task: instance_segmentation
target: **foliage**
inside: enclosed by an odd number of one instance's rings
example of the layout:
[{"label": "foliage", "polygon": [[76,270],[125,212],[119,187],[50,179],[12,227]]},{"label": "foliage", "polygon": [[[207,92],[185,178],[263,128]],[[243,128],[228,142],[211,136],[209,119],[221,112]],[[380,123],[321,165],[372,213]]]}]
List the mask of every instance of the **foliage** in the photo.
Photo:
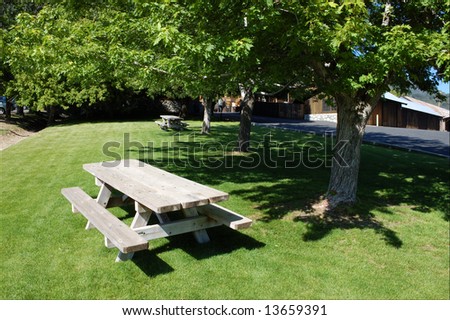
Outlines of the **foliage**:
[{"label": "foliage", "polygon": [[41,110],[49,106],[56,106],[67,107],[71,105],[80,105],[93,102],[103,98],[106,93],[110,71],[104,55],[104,47],[91,40],[98,36],[94,25],[86,24],[81,21],[73,20],[63,7],[57,6],[50,7],[46,6],[36,15],[22,13],[17,18],[18,22],[8,34],[10,45],[8,49],[9,64],[14,77],[9,87],[10,93],[20,93],[18,103]]},{"label": "foliage", "polygon": [[4,0],[0,8],[0,39],[2,51],[0,49],[0,94],[5,95],[6,88],[6,84],[12,79],[12,75],[10,71],[9,66],[6,62],[6,49],[9,45],[8,41],[5,39],[7,32],[10,27],[16,23],[15,17],[21,12],[37,13],[40,9],[40,6],[33,2],[20,1],[16,0]]},{"label": "foliage", "polygon": [[[254,88],[275,89],[274,84],[296,84],[304,91],[312,86],[331,96],[346,89],[351,94],[361,91],[367,95],[386,90],[390,84],[403,92],[413,85],[434,93],[437,79],[449,77],[448,38],[448,4],[438,1],[394,2],[389,24],[382,25],[385,7],[383,2],[375,1],[368,3],[359,0],[306,2],[290,1],[208,1],[198,0],[149,2],[149,1],[110,1],[93,4],[73,1],[50,1],[39,14],[33,16],[21,14],[10,36],[11,47],[9,64],[13,65],[17,80],[13,87],[25,91],[28,104],[38,99],[37,105],[41,107],[46,99],[62,105],[87,103],[100,99],[105,95],[108,85],[120,88],[147,89],[150,95],[162,92],[173,95],[210,95],[230,89],[237,90],[237,83],[251,83]],[[37,75],[37,83],[33,88],[28,85],[31,75]],[[439,71],[433,75],[432,67]],[[32,58],[26,58],[31,51]]]},{"label": "foliage", "polygon": [[[15,27],[6,35],[10,43],[7,57],[15,78],[9,86],[11,92],[20,92],[22,103],[41,109],[49,105],[58,105],[62,106],[90,104],[105,97],[110,87],[146,90],[149,95],[163,94],[171,96],[183,96],[214,95],[230,82],[224,74],[228,71],[229,59],[235,60],[249,51],[251,47],[246,38],[238,39],[225,36],[216,30],[215,33],[207,32],[208,19],[196,19],[197,12],[191,10],[196,4],[184,7],[175,3],[149,2],[135,3],[116,1],[94,4],[73,3],[69,1],[63,5],[56,3],[44,6],[38,14],[32,15],[24,13],[19,15]],[[210,6],[211,13],[216,9]]]},{"label": "foliage", "polygon": [[[275,4],[273,10],[279,12],[278,17],[272,24],[283,25],[283,29],[275,39],[280,39],[279,45],[285,48],[291,63],[296,63],[300,67],[312,68],[314,72],[308,75],[321,92],[331,96],[344,92],[351,96],[358,95],[360,100],[379,92],[387,91],[389,84],[403,91],[414,85],[424,90],[435,92],[438,78],[448,77],[449,63],[443,58],[448,55],[448,14],[449,4],[442,2],[406,2],[400,1],[392,2],[394,7],[389,25],[381,25],[385,7],[383,2],[345,1],[324,1],[309,3],[303,3],[295,1],[283,1]],[[287,16],[292,16],[291,21],[295,18],[296,23],[281,23]],[[437,74],[433,74],[433,66],[441,71]]]}]

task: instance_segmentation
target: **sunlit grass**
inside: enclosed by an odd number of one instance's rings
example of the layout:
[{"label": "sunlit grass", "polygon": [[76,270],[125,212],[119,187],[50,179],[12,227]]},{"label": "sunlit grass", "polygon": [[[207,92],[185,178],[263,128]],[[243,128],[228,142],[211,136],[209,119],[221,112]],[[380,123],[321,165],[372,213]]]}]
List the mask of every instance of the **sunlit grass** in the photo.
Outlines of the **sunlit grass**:
[{"label": "sunlit grass", "polygon": [[[253,127],[253,149],[251,153],[242,155],[233,151],[237,137],[238,124],[234,122],[213,123],[212,135],[199,136],[201,122],[190,121],[190,130],[179,133],[161,131],[152,121],[70,124],[49,128],[1,152],[1,185],[0,244],[2,248],[0,298],[5,299],[449,299],[448,227],[449,179],[448,160],[439,158],[363,145],[358,198],[359,202],[348,218],[325,221],[314,219],[312,206],[326,190],[329,172],[322,150],[312,149],[309,141],[324,142],[320,137],[274,130],[269,144],[275,144],[276,150],[268,148],[267,137],[268,129]],[[222,205],[256,220],[252,227],[241,232],[218,228],[209,230],[212,241],[204,245],[197,244],[189,234],[150,242],[150,250],[135,254],[134,260],[124,263],[113,263],[117,250],[104,248],[101,234],[94,230],[84,231],[85,218],[71,213],[70,205],[59,192],[63,187],[79,186],[94,197],[98,191],[91,175],[81,169],[84,163],[112,160],[115,156],[137,158],[193,180],[228,192],[231,198]],[[297,162],[309,150],[311,154],[296,167],[286,168],[286,161]],[[128,212],[115,209],[115,213],[128,223],[130,219]],[[294,145],[279,146],[283,141],[293,141]],[[320,159],[324,164],[312,169]]]}]

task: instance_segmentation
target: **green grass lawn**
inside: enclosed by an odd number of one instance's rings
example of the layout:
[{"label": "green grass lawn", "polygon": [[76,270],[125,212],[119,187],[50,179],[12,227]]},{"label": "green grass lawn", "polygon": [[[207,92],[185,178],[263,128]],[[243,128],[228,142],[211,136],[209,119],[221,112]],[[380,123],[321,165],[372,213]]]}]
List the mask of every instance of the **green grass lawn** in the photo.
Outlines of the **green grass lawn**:
[{"label": "green grass lawn", "polygon": [[[231,151],[237,137],[238,124],[234,122],[214,122],[211,136],[199,136],[201,122],[190,121],[190,130],[178,134],[160,130],[153,121],[68,124],[49,128],[1,152],[0,245],[2,251],[0,299],[338,299],[449,299],[449,163],[446,159],[364,145],[362,151],[358,206],[345,216],[319,220],[312,215],[312,206],[326,190],[329,176],[328,157],[318,147],[323,138],[292,132],[272,130],[253,127],[253,154],[240,155]],[[220,204],[255,220],[252,227],[239,232],[220,227],[209,231],[211,243],[198,245],[190,234],[150,242],[150,249],[136,254],[131,262],[114,263],[117,250],[104,248],[102,234],[94,230],[84,231],[85,219],[80,215],[72,214],[70,205],[60,193],[61,188],[79,186],[94,198],[98,191],[92,176],[81,168],[84,163],[111,160],[118,155],[142,160],[174,173],[230,193],[230,199]],[[128,224],[131,220],[130,210],[117,208],[113,211]]]}]

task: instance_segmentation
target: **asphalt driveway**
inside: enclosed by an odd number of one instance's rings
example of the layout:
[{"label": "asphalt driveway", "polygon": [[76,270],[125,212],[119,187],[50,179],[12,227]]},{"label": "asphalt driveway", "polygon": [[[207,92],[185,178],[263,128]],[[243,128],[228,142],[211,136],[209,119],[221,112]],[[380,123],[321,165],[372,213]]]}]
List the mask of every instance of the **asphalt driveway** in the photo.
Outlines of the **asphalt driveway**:
[{"label": "asphalt driveway", "polygon": [[[450,133],[430,130],[425,130],[385,127],[367,126],[363,142],[376,144],[413,151],[427,153],[450,158]],[[335,134],[336,130],[336,124],[331,122],[319,121],[305,121],[277,118],[271,118],[255,116],[251,120],[257,125],[299,131],[304,132],[308,132],[320,135],[329,134]],[[229,117],[236,119],[240,116],[238,114],[232,115],[230,113]]]}]

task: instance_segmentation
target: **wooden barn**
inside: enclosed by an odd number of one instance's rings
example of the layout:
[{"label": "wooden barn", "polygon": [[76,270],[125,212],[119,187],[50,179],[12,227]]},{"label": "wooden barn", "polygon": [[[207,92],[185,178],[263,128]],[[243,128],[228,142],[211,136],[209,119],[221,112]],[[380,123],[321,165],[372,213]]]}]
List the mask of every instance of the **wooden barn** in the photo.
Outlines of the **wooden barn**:
[{"label": "wooden barn", "polygon": [[[368,125],[418,129],[444,131],[450,131],[450,114],[449,110],[427,103],[411,97],[398,97],[390,93],[385,93],[379,101],[368,121]],[[277,97],[264,96],[264,94],[257,95],[253,114],[259,116],[294,119],[310,121],[322,121],[337,122],[337,109],[330,99],[321,99],[317,96],[312,97],[303,102],[293,101],[287,92]]]},{"label": "wooden barn", "polygon": [[[409,97],[397,97],[390,93],[385,93],[379,101],[371,116],[368,121],[368,125],[407,128],[430,130],[444,131],[449,129],[449,111],[443,108]],[[326,100],[313,97],[305,102],[305,114],[304,119],[311,121],[330,121],[337,122],[336,108],[331,103]]]},{"label": "wooden barn", "polygon": [[445,130],[445,109],[431,105],[416,99],[408,97],[397,97],[390,93],[385,93],[378,103],[369,120],[367,125],[395,127],[443,131]]}]

